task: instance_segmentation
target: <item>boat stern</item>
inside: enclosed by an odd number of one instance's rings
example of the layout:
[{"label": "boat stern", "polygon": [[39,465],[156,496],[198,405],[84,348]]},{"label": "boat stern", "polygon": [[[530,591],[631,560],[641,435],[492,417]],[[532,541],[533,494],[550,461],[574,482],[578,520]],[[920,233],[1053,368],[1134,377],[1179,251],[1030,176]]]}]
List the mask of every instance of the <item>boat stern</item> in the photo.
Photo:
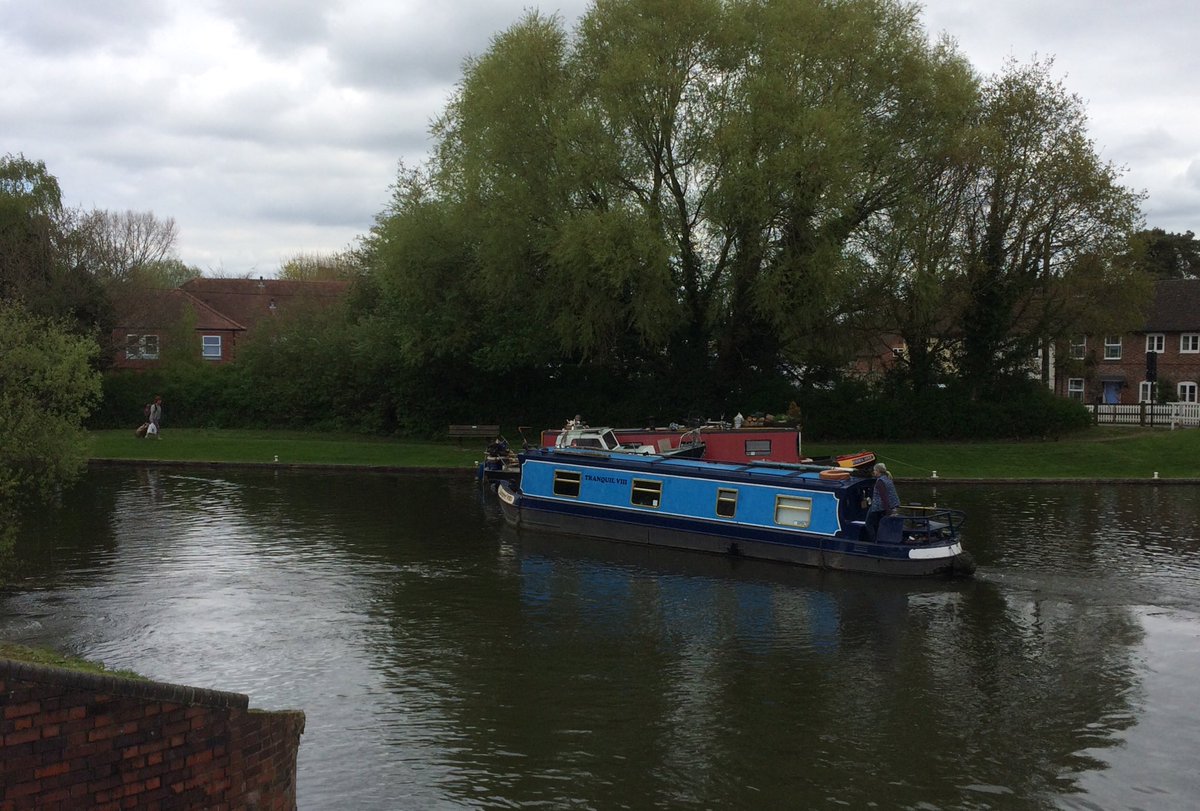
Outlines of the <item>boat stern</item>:
[{"label": "boat stern", "polygon": [[507,523],[514,526],[520,526],[521,506],[521,493],[519,488],[507,480],[501,480],[496,487],[496,493],[501,505],[502,513]]}]

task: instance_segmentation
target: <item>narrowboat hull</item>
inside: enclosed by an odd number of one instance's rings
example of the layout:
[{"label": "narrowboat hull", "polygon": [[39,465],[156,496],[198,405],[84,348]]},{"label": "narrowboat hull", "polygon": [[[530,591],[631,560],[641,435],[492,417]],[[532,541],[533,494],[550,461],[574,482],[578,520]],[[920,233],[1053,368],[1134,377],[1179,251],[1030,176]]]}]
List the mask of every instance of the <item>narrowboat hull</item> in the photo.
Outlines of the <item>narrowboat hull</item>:
[{"label": "narrowboat hull", "polygon": [[[876,542],[860,539],[862,521],[856,521],[859,499],[870,481],[844,482],[813,483],[811,490],[778,489],[778,494],[797,493],[827,502],[833,513],[825,517],[825,530],[809,532],[745,522],[715,520],[710,517],[608,504],[582,499],[563,499],[550,494],[527,493],[510,482],[501,482],[496,489],[506,522],[522,530],[592,537],[620,542],[755,559],[836,570],[909,577],[963,576],[973,573],[974,561],[962,548],[956,533],[935,542],[910,543],[912,520],[898,515],[883,518]],[[587,479],[650,475],[645,464],[613,469],[585,468]],[[735,480],[714,482],[724,487],[764,487]],[[696,475],[712,479],[711,471],[700,469]],[[814,514],[814,525],[822,523]]]}]

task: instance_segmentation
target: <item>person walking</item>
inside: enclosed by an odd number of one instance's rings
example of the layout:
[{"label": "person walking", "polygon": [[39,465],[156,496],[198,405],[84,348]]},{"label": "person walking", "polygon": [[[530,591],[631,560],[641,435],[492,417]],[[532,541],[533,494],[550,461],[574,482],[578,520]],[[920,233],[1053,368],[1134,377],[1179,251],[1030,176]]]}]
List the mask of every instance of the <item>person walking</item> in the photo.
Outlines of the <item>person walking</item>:
[{"label": "person walking", "polygon": [[159,434],[159,429],[162,413],[162,400],[161,396],[156,396],[149,407],[148,416],[148,426],[146,436],[148,438],[152,436],[157,439],[161,438]]},{"label": "person walking", "polygon": [[872,473],[876,480],[862,535],[863,539],[869,541],[876,541],[878,529],[881,520],[884,515],[896,515],[900,502],[899,497],[890,473],[883,462],[879,462],[874,465]]}]

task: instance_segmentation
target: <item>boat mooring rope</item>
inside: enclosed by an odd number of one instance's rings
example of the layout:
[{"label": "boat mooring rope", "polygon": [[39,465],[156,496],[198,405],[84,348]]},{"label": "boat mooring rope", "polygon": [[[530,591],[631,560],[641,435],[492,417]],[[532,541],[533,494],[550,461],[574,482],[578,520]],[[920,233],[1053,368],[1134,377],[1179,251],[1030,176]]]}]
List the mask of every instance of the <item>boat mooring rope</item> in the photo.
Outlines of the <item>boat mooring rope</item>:
[{"label": "boat mooring rope", "polygon": [[909,462],[891,457],[887,457],[880,454],[876,453],[876,458],[897,465],[903,465],[907,467],[915,469],[919,471],[923,471],[927,474],[932,475],[934,471]]}]

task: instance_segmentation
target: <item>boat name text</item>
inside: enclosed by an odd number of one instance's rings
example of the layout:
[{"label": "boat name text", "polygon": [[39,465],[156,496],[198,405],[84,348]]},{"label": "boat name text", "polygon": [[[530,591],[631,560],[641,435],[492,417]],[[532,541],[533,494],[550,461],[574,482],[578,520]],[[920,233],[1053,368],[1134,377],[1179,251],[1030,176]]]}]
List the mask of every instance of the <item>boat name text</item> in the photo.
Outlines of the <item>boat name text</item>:
[{"label": "boat name text", "polygon": [[610,476],[604,476],[589,474],[585,474],[585,480],[607,484],[628,485],[628,479]]}]

